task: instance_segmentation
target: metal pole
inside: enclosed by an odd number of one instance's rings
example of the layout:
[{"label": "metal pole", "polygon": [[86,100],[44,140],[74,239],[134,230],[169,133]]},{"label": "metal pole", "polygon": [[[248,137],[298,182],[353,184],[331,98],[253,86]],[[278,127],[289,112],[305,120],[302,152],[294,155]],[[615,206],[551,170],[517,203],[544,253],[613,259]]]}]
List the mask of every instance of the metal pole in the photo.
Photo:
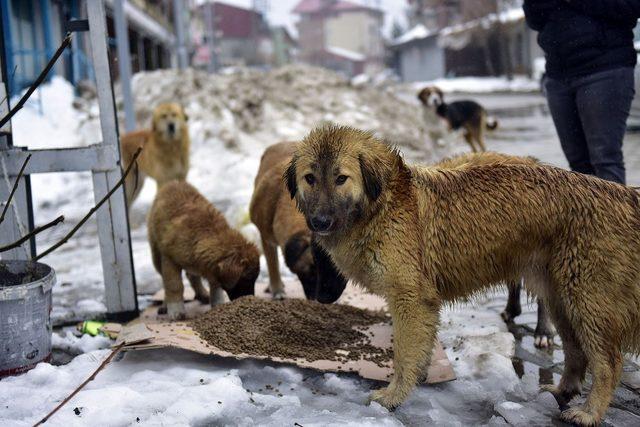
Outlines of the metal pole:
[{"label": "metal pole", "polygon": [[125,130],[128,132],[135,130],[136,125],[133,100],[131,88],[131,64],[130,49],[127,24],[124,14],[123,4],[125,0],[115,0],[113,4],[114,19],[115,27],[120,81],[122,89],[123,100],[125,116]]},{"label": "metal pole", "polygon": [[215,53],[215,27],[214,16],[215,18],[213,7],[214,9],[214,4],[210,2],[206,2],[203,6],[206,29],[207,42],[209,53],[209,62],[207,66],[207,70],[210,74],[216,72],[217,68],[217,57]]},{"label": "metal pole", "polygon": [[184,14],[183,0],[173,0],[174,12],[174,23],[176,35],[176,46],[177,62],[179,70],[183,70],[188,67],[187,55],[187,51],[185,43]]}]

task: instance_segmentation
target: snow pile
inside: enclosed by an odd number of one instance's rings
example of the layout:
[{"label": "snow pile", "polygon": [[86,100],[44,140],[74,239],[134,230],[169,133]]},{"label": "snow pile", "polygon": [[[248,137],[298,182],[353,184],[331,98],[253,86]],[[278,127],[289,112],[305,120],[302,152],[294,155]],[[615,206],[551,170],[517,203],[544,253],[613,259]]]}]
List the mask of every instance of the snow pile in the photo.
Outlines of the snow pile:
[{"label": "snow pile", "polygon": [[463,93],[485,93],[508,92],[539,92],[539,82],[526,76],[516,76],[511,79],[503,77],[470,77],[442,78],[431,81],[419,82],[411,83],[412,90],[418,91],[425,86],[436,86],[446,93],[452,93],[456,92]]}]

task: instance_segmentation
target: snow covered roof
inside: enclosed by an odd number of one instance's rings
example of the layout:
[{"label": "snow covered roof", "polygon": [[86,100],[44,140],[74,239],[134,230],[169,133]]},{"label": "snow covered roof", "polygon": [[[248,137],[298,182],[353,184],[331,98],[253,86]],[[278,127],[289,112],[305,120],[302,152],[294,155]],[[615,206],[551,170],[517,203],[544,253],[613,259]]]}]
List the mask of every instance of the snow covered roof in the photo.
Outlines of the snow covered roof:
[{"label": "snow covered roof", "polygon": [[332,47],[330,46],[326,48],[326,51],[334,55],[348,59],[354,61],[364,61],[366,58],[366,56],[358,52],[356,52],[346,49],[338,47]]},{"label": "snow covered roof", "polygon": [[392,41],[391,45],[395,46],[407,43],[416,40],[424,39],[430,36],[435,35],[435,33],[429,30],[422,24],[418,24],[408,31]]},{"label": "snow covered roof", "polygon": [[381,10],[363,4],[359,4],[354,2],[342,0],[335,1],[319,0],[302,0],[293,8],[292,13],[301,14],[306,14],[319,12],[324,10],[333,11],[364,10],[382,14]]}]

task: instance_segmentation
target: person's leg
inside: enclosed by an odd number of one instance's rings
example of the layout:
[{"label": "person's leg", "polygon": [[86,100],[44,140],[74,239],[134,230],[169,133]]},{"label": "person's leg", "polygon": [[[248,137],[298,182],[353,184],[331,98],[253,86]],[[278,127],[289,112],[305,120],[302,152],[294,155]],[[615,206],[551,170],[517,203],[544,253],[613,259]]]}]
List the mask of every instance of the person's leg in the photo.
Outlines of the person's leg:
[{"label": "person's leg", "polygon": [[597,176],[604,179],[625,184],[625,171],[622,148],[623,140],[626,129],[626,123],[634,94],[634,68],[627,67],[598,73],[578,79],[575,83],[576,93],[576,101],[587,141],[591,162]]},{"label": "person's leg", "polygon": [[587,144],[578,112],[575,100],[575,94],[572,90],[569,83],[562,80],[547,77],[544,82],[546,95],[548,104],[563,151],[569,163],[570,167],[573,171],[589,174],[593,174],[595,172],[591,165]]}]

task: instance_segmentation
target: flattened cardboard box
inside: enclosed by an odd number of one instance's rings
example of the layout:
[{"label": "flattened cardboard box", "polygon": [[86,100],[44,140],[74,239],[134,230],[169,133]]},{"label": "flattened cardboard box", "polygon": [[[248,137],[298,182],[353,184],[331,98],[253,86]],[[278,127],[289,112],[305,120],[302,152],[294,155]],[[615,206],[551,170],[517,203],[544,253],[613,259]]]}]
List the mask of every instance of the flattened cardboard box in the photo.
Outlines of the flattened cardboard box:
[{"label": "flattened cardboard box", "polygon": [[[202,354],[234,358],[239,360],[246,359],[265,360],[328,372],[342,372],[355,373],[364,378],[382,381],[389,381],[393,372],[391,361],[381,366],[373,362],[365,360],[353,361],[342,361],[294,359],[244,354],[234,354],[212,346],[200,338],[197,333],[186,322],[158,322],[155,315],[157,307],[148,307],[139,320],[131,323],[123,328],[115,345],[125,342],[124,350],[138,350],[164,348],[169,347],[183,349]],[[440,343],[436,341],[426,383],[434,384],[454,380],[455,374],[449,361]],[[391,348],[392,328],[390,324],[375,324],[362,331],[371,337],[371,345],[384,349]],[[209,307],[195,302],[190,302],[186,304],[188,315],[196,315],[200,312],[205,311]],[[336,350],[337,354],[345,355],[345,350]]]}]

